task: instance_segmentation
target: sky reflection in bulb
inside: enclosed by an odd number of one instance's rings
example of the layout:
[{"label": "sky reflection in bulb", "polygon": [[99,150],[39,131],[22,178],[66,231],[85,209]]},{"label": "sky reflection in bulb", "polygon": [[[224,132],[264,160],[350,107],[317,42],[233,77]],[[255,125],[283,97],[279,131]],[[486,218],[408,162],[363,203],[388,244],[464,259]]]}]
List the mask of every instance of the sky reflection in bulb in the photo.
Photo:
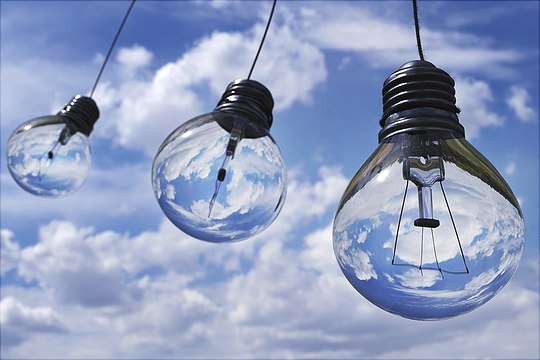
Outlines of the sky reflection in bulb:
[{"label": "sky reflection in bulb", "polygon": [[278,214],[283,204],[286,190],[286,171],[278,148],[270,135],[254,139],[243,139],[238,142],[233,159],[228,162],[226,175],[209,216],[210,202],[215,191],[216,178],[222,164],[230,134],[217,124],[210,113],[187,122],[170,135],[165,141],[154,162],[153,175],[153,185],[158,201],[168,218],[179,228],[190,235],[203,240],[213,242],[226,242],[243,240],[260,232],[270,225]]},{"label": "sky reflection in bulb", "polygon": [[[66,126],[61,117],[55,116],[47,116],[34,119],[19,126],[10,137],[7,144],[7,157],[8,167],[14,179],[23,189],[35,195],[50,197],[64,196],[72,193],[81,187],[85,180],[90,167],[91,156],[88,138],[80,133],[74,134],[65,145],[55,146],[58,142],[59,135]],[[54,147],[55,151],[54,155],[51,159],[47,155]]]},{"label": "sky reflection in bulb", "polygon": [[[429,230],[424,228],[423,270],[418,269],[421,263],[421,227],[414,226],[413,222],[418,216],[418,202],[416,186],[410,186],[404,209],[396,252],[396,265],[391,264],[399,214],[405,189],[403,175],[400,144],[390,142],[382,143],[352,181],[342,200],[334,223],[334,250],[340,266],[350,283],[371,302],[387,311],[409,318],[426,320],[446,318],[469,312],[492,298],[508,281],[516,269],[523,251],[524,239],[524,224],[515,199],[508,199],[507,194],[502,195],[500,177],[494,173],[481,172],[483,178],[491,180],[486,182],[464,170],[481,161],[477,152],[464,145],[465,139],[442,140],[445,172],[444,187],[459,234],[470,273],[466,274],[460,251],[444,199],[438,186],[433,186],[433,217],[440,220],[440,227],[433,229],[438,262],[443,272],[438,272]],[[465,163],[460,159],[468,159],[469,163]]]}]

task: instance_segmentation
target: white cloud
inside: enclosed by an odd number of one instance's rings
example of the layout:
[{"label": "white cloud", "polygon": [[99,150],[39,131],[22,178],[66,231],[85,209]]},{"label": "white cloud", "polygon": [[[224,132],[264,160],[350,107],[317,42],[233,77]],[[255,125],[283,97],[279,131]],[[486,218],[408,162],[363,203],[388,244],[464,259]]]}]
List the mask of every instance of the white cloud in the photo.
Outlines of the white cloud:
[{"label": "white cloud", "polygon": [[57,313],[49,307],[40,307],[32,308],[21,303],[14,298],[9,296],[2,299],[0,303],[0,324],[2,328],[1,337],[2,346],[12,346],[20,344],[29,333],[63,332],[65,329]]},{"label": "white cloud", "polygon": [[[120,144],[132,148],[143,148],[148,155],[153,156],[161,143],[169,133],[186,121],[197,115],[211,112],[214,108],[204,108],[201,93],[196,90],[208,86],[215,101],[210,103],[216,104],[229,82],[239,78],[246,78],[261,38],[263,25],[257,25],[245,33],[216,31],[209,36],[201,39],[177,60],[161,66],[149,80],[139,74],[135,74],[140,67],[147,64],[152,55],[149,51],[140,46],[119,50],[121,62],[128,64],[133,75],[117,84],[104,83],[96,91],[96,98],[105,117],[117,119],[114,123],[115,141]],[[311,93],[316,85],[325,80],[326,74],[323,55],[314,45],[298,40],[287,26],[275,26],[265,45],[252,77],[269,88],[274,98],[276,111],[286,108],[297,102],[306,102],[311,100]],[[99,134],[110,137],[111,125],[101,129]]]},{"label": "white cloud", "polygon": [[[197,115],[210,111],[229,82],[237,78],[245,78],[261,38],[266,18],[265,14],[259,23],[244,32],[229,32],[217,31],[199,40],[186,52],[177,59],[162,65],[153,73],[147,69],[155,56],[142,45],[118,48],[115,67],[118,73],[113,82],[103,79],[97,88],[95,96],[101,111],[101,120],[95,134],[113,139],[117,143],[130,148],[142,149],[152,157],[165,136],[184,122]],[[315,8],[301,4],[281,4],[252,77],[265,84],[274,95],[276,111],[288,108],[298,102],[309,102],[314,89],[327,79],[323,50],[359,53],[369,60],[370,66],[394,68],[402,63],[417,57],[413,29],[398,16],[388,16],[401,12],[402,5],[393,4],[387,14],[378,7],[352,5],[346,2],[327,3],[321,2]],[[94,73],[81,73],[81,65],[49,63],[42,60],[26,60],[16,64],[7,60],[2,67],[2,87],[9,90],[9,96],[2,96],[2,126],[19,124],[22,107],[30,116],[59,110],[72,94],[55,94],[55,100],[50,98],[50,88],[80,89],[80,84],[91,83]],[[435,31],[426,26],[423,30],[424,44],[435,64],[448,71],[467,72],[481,72],[488,76],[504,74],[510,72],[508,64],[518,61],[520,56],[510,49],[493,49],[489,40],[463,32],[449,32]],[[29,96],[28,90],[39,94],[32,99],[48,99],[46,111],[32,110],[25,101]],[[48,69],[30,74],[26,69]],[[233,5],[240,9],[245,5],[240,2]],[[203,94],[203,89],[211,89],[211,94]],[[46,74],[64,74],[54,78]],[[460,61],[455,61],[455,53],[459,54]],[[212,4],[221,7],[221,1]],[[478,130],[472,127],[471,134]]]},{"label": "white cloud", "polygon": [[[388,5],[389,9],[384,10],[366,5],[362,7],[345,2],[334,2],[330,3],[319,3],[316,8],[289,6],[287,8],[295,19],[298,36],[307,39],[322,49],[357,52],[370,61],[370,66],[377,68],[384,67],[394,68],[409,60],[418,58],[414,29],[409,18],[400,16],[392,11],[402,14],[405,9],[409,12],[409,5]],[[521,58],[520,52],[510,49],[494,49],[491,45],[491,39],[483,38],[464,32],[434,30],[425,24],[421,30],[424,52],[428,61],[433,61],[435,65],[448,71],[473,72],[498,77],[507,76],[513,73],[509,65]],[[459,61],[456,61],[456,54],[459,54]]]},{"label": "white cloud", "polygon": [[[228,278],[241,270],[240,262],[253,260],[254,251],[261,260],[274,261],[274,256],[279,256],[282,243],[287,239],[297,224],[322,215],[335,203],[346,181],[340,173],[328,168],[322,168],[320,181],[313,184],[305,183],[299,184],[293,179],[291,187],[303,190],[291,195],[288,203],[296,210],[302,205],[315,211],[283,212],[289,216],[256,239],[219,248],[214,245],[192,239],[182,233],[166,220],[157,231],[148,231],[132,238],[112,231],[96,233],[90,228],[78,228],[68,222],[55,221],[41,228],[39,242],[21,249],[14,250],[18,273],[29,282],[36,281],[43,290],[52,294],[52,301],[67,313],[86,311],[94,314],[82,327],[90,327],[88,321],[94,323],[96,331],[114,332],[110,336],[122,335],[122,352],[131,349],[141,349],[175,348],[184,344],[196,344],[204,339],[216,340],[221,333],[208,328],[209,323],[218,322],[222,328],[229,320],[227,307],[236,307],[237,301],[227,304],[226,283],[212,287],[193,285],[194,282],[204,278],[206,282],[212,283],[212,276]],[[164,337],[170,334],[182,334],[178,341],[164,343]],[[274,276],[277,284],[282,277],[278,271]],[[266,271],[273,271],[271,266]]]},{"label": "white cloud", "polygon": [[40,229],[40,242],[36,245],[21,249],[21,261],[18,271],[27,281],[38,281],[43,288],[51,290],[60,301],[90,307],[119,306],[126,306],[139,295],[137,287],[123,282],[122,268],[111,266],[100,258],[85,239],[91,234],[92,230],[88,228],[78,229],[68,222],[53,222]]},{"label": "white cloud", "polygon": [[136,71],[141,70],[149,66],[153,58],[153,54],[141,45],[136,44],[129,48],[120,48],[116,57],[117,61],[125,75],[129,77],[133,76]]},{"label": "white cloud", "polygon": [[[338,169],[321,168],[317,182],[299,182],[295,176],[290,180],[289,197],[282,214],[268,230],[255,238],[240,243],[218,246],[189,238],[166,221],[155,231],[147,231],[135,236],[109,231],[96,232],[90,228],[78,228],[69,222],[53,222],[41,228],[39,242],[19,249],[18,272],[30,280],[37,280],[42,294],[40,308],[55,309],[58,321],[67,332],[59,336],[52,332],[21,333],[17,347],[9,346],[1,348],[4,357],[31,357],[37,353],[53,357],[68,354],[72,357],[131,357],[135,356],[184,357],[279,357],[343,358],[360,357],[405,357],[436,356],[437,352],[452,354],[455,339],[466,339],[472,332],[481,337],[482,347],[466,346],[458,352],[467,358],[476,355],[493,357],[517,354],[533,356],[535,349],[530,345],[538,334],[538,326],[531,320],[538,311],[538,293],[515,282],[488,304],[469,315],[451,321],[427,323],[407,321],[386,313],[365,301],[347,282],[340,271],[332,251],[331,220],[336,203],[348,182]],[[36,294],[27,299],[28,289],[11,285],[2,293],[13,301],[35,303]],[[513,339],[513,349],[494,339],[507,334]],[[301,225],[314,229],[303,236],[295,230]],[[386,339],[398,331],[400,335],[390,345]],[[526,266],[521,270],[528,274],[539,270]],[[417,347],[419,335],[428,346]],[[514,329],[510,335],[506,329]]]},{"label": "white cloud", "polygon": [[509,94],[506,100],[506,104],[514,111],[518,119],[523,122],[529,122],[533,121],[536,117],[536,113],[530,105],[531,97],[527,90],[523,87],[514,85],[510,89]]},{"label": "white cloud", "polygon": [[504,170],[507,175],[511,176],[515,174],[517,167],[516,162],[512,161],[508,163]]},{"label": "white cloud", "polygon": [[[436,340],[413,344],[400,349],[386,351],[380,358],[405,359],[416,358],[429,359],[450,357],[455,358],[495,358],[499,359],[512,358],[536,358],[540,351],[538,337],[538,306],[539,302],[538,293],[527,289],[520,284],[510,282],[506,289],[482,308],[459,319],[454,319],[434,324],[426,324],[423,328],[424,334],[430,331],[442,331]],[[516,332],[517,326],[521,330]],[[523,346],[518,344],[528,344]]]},{"label": "white cloud", "polygon": [[[37,243],[18,237],[2,229],[2,271],[15,269],[30,282],[23,284],[2,283],[2,314],[9,314],[6,328],[2,319],[2,357],[32,358],[38,355],[60,358],[128,358],[132,357],[281,358],[436,358],[442,355],[456,357],[529,358],[538,356],[538,289],[529,288],[538,280],[538,267],[521,266],[529,281],[514,280],[490,302],[469,315],[443,322],[421,323],[404,320],[380,310],[363,299],[345,280],[332,253],[331,215],[348,181],[338,168],[322,168],[315,181],[302,181],[292,176],[287,201],[278,220],[259,237],[239,243],[219,247],[189,238],[165,220],[158,226],[161,213],[152,196],[148,161],[93,170],[85,187],[71,198],[50,203],[37,199],[28,207],[28,195],[17,193],[8,174],[2,174],[2,221],[7,224],[16,217],[39,224],[62,218],[42,227]],[[262,32],[261,23],[245,33],[216,32],[198,42],[177,59],[160,67],[154,75],[148,71],[153,55],[145,48],[127,47],[123,61],[131,71],[113,82],[101,82],[96,95],[102,114],[95,134],[116,139],[117,144],[154,154],[165,135],[192,116],[212,110],[206,106],[218,98],[229,81],[246,75]],[[352,11],[360,7],[346,2],[319,3],[315,8],[301,3],[303,18],[284,13],[285,24],[273,25],[253,76],[272,90],[278,111],[299,102],[309,102],[312,91],[327,78],[322,49],[365,54],[371,67],[386,66],[393,69],[405,59],[416,58],[412,29],[393,19],[388,27],[373,13]],[[76,88],[93,80],[94,70],[87,79],[81,78],[81,66],[44,66],[22,62],[16,66],[2,62],[2,92],[2,129],[20,123],[13,115],[40,115],[39,107],[57,111],[50,97],[50,88]],[[494,49],[480,39],[456,32],[452,38],[427,28],[424,37],[428,56],[438,66],[460,72],[502,70],[503,74],[518,57],[512,50]],[[501,125],[503,119],[488,108],[494,99],[488,82],[467,78],[462,80],[462,121],[467,127],[467,137],[478,135],[484,127]],[[99,224],[104,217],[112,217],[115,229],[88,229],[85,224]],[[353,31],[360,24],[370,24],[372,31],[363,35]],[[53,101],[61,106],[70,98],[55,92]],[[344,29],[333,29],[322,21],[343,22]],[[296,3],[278,4],[278,12]],[[54,78],[65,67],[65,79]],[[319,41],[310,32],[324,34]],[[463,61],[455,62],[456,54],[463,55]],[[46,70],[29,73],[26,68]],[[48,84],[37,91],[35,84]],[[12,343],[3,342],[8,334]],[[222,8],[226,2],[212,4]],[[238,1],[240,7],[250,6]]]},{"label": "white cloud", "polygon": [[85,95],[92,80],[90,75],[79,70],[87,64],[60,63],[37,57],[13,60],[9,58],[5,60],[2,56],[2,66],[0,70],[1,78],[2,107],[0,112],[2,131],[11,130],[26,121],[41,116],[55,114],[65,106],[75,94]]},{"label": "white cloud", "polygon": [[5,229],[1,229],[0,232],[0,274],[5,275],[3,274],[7,272],[16,267],[19,260],[19,251],[20,251],[18,243],[12,240],[14,235],[12,231]]},{"label": "white cloud", "polygon": [[308,39],[322,48],[346,51],[362,51],[369,55],[381,50],[388,51],[405,51],[410,47],[414,52],[415,48],[409,44],[415,44],[414,34],[410,27],[395,21],[391,21],[378,16],[368,9],[344,3],[326,4],[311,9],[301,7],[296,15],[298,23],[298,34]]},{"label": "white cloud", "polygon": [[[13,226],[26,226],[29,218],[37,222],[50,221],[49,219],[69,219],[79,224],[92,225],[98,228],[105,223],[109,226],[118,226],[114,229],[129,227],[133,231],[141,231],[141,229],[158,225],[162,218],[162,213],[153,194],[150,176],[151,161],[147,160],[135,164],[118,163],[100,168],[93,166],[85,183],[77,192],[63,198],[51,199],[34,196],[20,189],[8,173],[3,173],[1,177],[2,187],[2,199],[1,203],[2,221]],[[99,149],[95,152],[103,151],[105,153],[115,149]]]},{"label": "white cloud", "polygon": [[501,126],[505,120],[490,108],[494,100],[491,88],[487,82],[470,78],[456,77],[455,82],[457,106],[462,110],[459,116],[460,123],[465,127],[467,139],[473,139],[479,135],[482,128],[494,126]]}]

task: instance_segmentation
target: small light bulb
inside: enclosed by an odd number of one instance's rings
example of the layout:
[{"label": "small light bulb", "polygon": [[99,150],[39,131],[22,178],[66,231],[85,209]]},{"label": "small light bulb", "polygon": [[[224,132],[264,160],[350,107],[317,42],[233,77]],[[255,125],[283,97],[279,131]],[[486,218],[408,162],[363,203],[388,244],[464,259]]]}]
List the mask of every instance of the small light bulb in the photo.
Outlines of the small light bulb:
[{"label": "small light bulb", "polygon": [[153,162],[152,177],[153,188],[159,205],[172,223],[189,235],[208,242],[233,242],[242,240],[260,233],[272,223],[280,212],[286,196],[286,169],[279,149],[269,132],[272,121],[273,98],[267,88],[254,80],[236,80],[229,85],[214,111],[191,119],[172,132],[161,145]]},{"label": "small light bulb", "polygon": [[385,81],[383,89],[384,114],[380,122],[379,145],[353,178],[342,197],[335,216],[333,232],[334,252],[343,273],[356,290],[375,305],[387,311],[410,319],[433,320],[448,318],[469,312],[491,299],[509,280],[517,268],[524,248],[524,224],[519,203],[506,182],[492,164],[465,140],[463,127],[459,124],[455,102],[454,81],[448,74],[425,61],[413,61],[403,65]]},{"label": "small light bulb", "polygon": [[35,195],[46,197],[61,197],[72,193],[81,187],[86,178],[91,162],[91,155],[88,137],[100,114],[96,104],[91,98],[77,95],[58,114],[40,117],[27,121],[14,130],[7,142],[7,161],[10,172],[15,181],[25,190]]}]

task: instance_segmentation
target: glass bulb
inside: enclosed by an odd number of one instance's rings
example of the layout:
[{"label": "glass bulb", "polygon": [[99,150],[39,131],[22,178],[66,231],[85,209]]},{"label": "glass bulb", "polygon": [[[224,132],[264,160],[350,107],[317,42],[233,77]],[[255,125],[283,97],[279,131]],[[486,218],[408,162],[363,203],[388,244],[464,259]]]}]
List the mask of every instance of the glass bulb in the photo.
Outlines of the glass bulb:
[{"label": "glass bulb", "polygon": [[[183,124],[168,136],[159,149],[153,163],[152,180],[154,191],[159,204],[166,215],[179,229],[196,238],[211,242],[230,242],[239,241],[258,234],[273,222],[281,210],[286,194],[286,169],[279,149],[269,132],[273,102],[267,89],[253,80],[240,80],[231,83],[214,111],[197,117]],[[262,113],[250,113],[255,109],[261,109]],[[252,96],[254,92],[263,98]]]},{"label": "glass bulb", "polygon": [[454,112],[432,106],[438,106],[418,93],[418,89],[428,95],[425,87],[414,85],[427,80],[418,74],[424,71],[440,74],[441,70],[426,62],[412,62],[404,65],[396,76],[391,76],[383,89],[386,110],[381,123],[384,127],[379,134],[379,146],[358,171],[344,193],[335,216],[333,233],[335,254],[343,273],[356,290],[371,302],[384,310],[410,319],[425,320],[444,319],[469,312],[491,299],[509,280],[517,268],[524,248],[524,224],[519,203],[506,182],[493,165],[465,139],[463,130]]},{"label": "glass bulb", "polygon": [[10,172],[17,184],[27,191],[35,195],[46,197],[61,197],[72,193],[81,187],[85,180],[90,167],[91,155],[88,137],[94,123],[99,115],[96,104],[91,99],[77,95],[68,105],[56,115],[39,117],[25,122],[15,129],[8,140],[7,147],[7,161]]}]

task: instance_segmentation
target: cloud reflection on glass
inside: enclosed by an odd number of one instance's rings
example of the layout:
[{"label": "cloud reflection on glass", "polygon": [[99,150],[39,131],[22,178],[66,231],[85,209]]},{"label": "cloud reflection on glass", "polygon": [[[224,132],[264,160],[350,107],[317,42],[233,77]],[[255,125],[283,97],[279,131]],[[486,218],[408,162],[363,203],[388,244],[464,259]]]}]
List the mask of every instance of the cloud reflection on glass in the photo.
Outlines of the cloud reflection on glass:
[{"label": "cloud reflection on glass", "polygon": [[[334,251],[341,269],[351,284],[367,299],[384,310],[410,319],[429,320],[448,318],[469,312],[491,299],[509,280],[517,268],[524,246],[524,224],[519,204],[506,182],[492,165],[462,137],[455,137],[452,133],[436,131],[429,135],[398,134],[384,140],[356,174],[341,199],[334,221]],[[407,178],[405,167],[408,159],[416,150],[406,144],[417,144],[428,158],[435,155],[442,159],[444,180],[434,182],[431,187],[432,217],[441,223],[436,226],[418,226],[419,204],[418,189]]]},{"label": "cloud reflection on glass", "polygon": [[[286,196],[286,169],[278,147],[266,129],[256,129],[266,135],[255,138],[241,137],[228,161],[225,169],[224,163],[232,134],[220,125],[228,121],[236,123],[241,133],[245,133],[252,124],[235,116],[213,112],[190,120],[171,133],[163,143],[155,158],[152,173],[154,192],[162,209],[170,220],[180,229],[193,237],[210,242],[228,242],[239,241],[255,235],[267,228],[279,214]],[[219,172],[226,169],[226,175],[219,184],[216,180]],[[211,201],[215,193],[215,202]]]},{"label": "cloud reflection on glass", "polygon": [[[88,137],[80,132],[70,135],[69,140],[63,146],[58,142],[59,136],[66,127],[65,119],[59,115],[41,117],[25,122],[15,129],[7,142],[7,159],[8,167],[15,181],[25,190],[35,195],[47,197],[58,197],[70,194],[80,188],[86,179],[91,163],[91,155]],[[46,156],[54,151],[54,156]]]}]

